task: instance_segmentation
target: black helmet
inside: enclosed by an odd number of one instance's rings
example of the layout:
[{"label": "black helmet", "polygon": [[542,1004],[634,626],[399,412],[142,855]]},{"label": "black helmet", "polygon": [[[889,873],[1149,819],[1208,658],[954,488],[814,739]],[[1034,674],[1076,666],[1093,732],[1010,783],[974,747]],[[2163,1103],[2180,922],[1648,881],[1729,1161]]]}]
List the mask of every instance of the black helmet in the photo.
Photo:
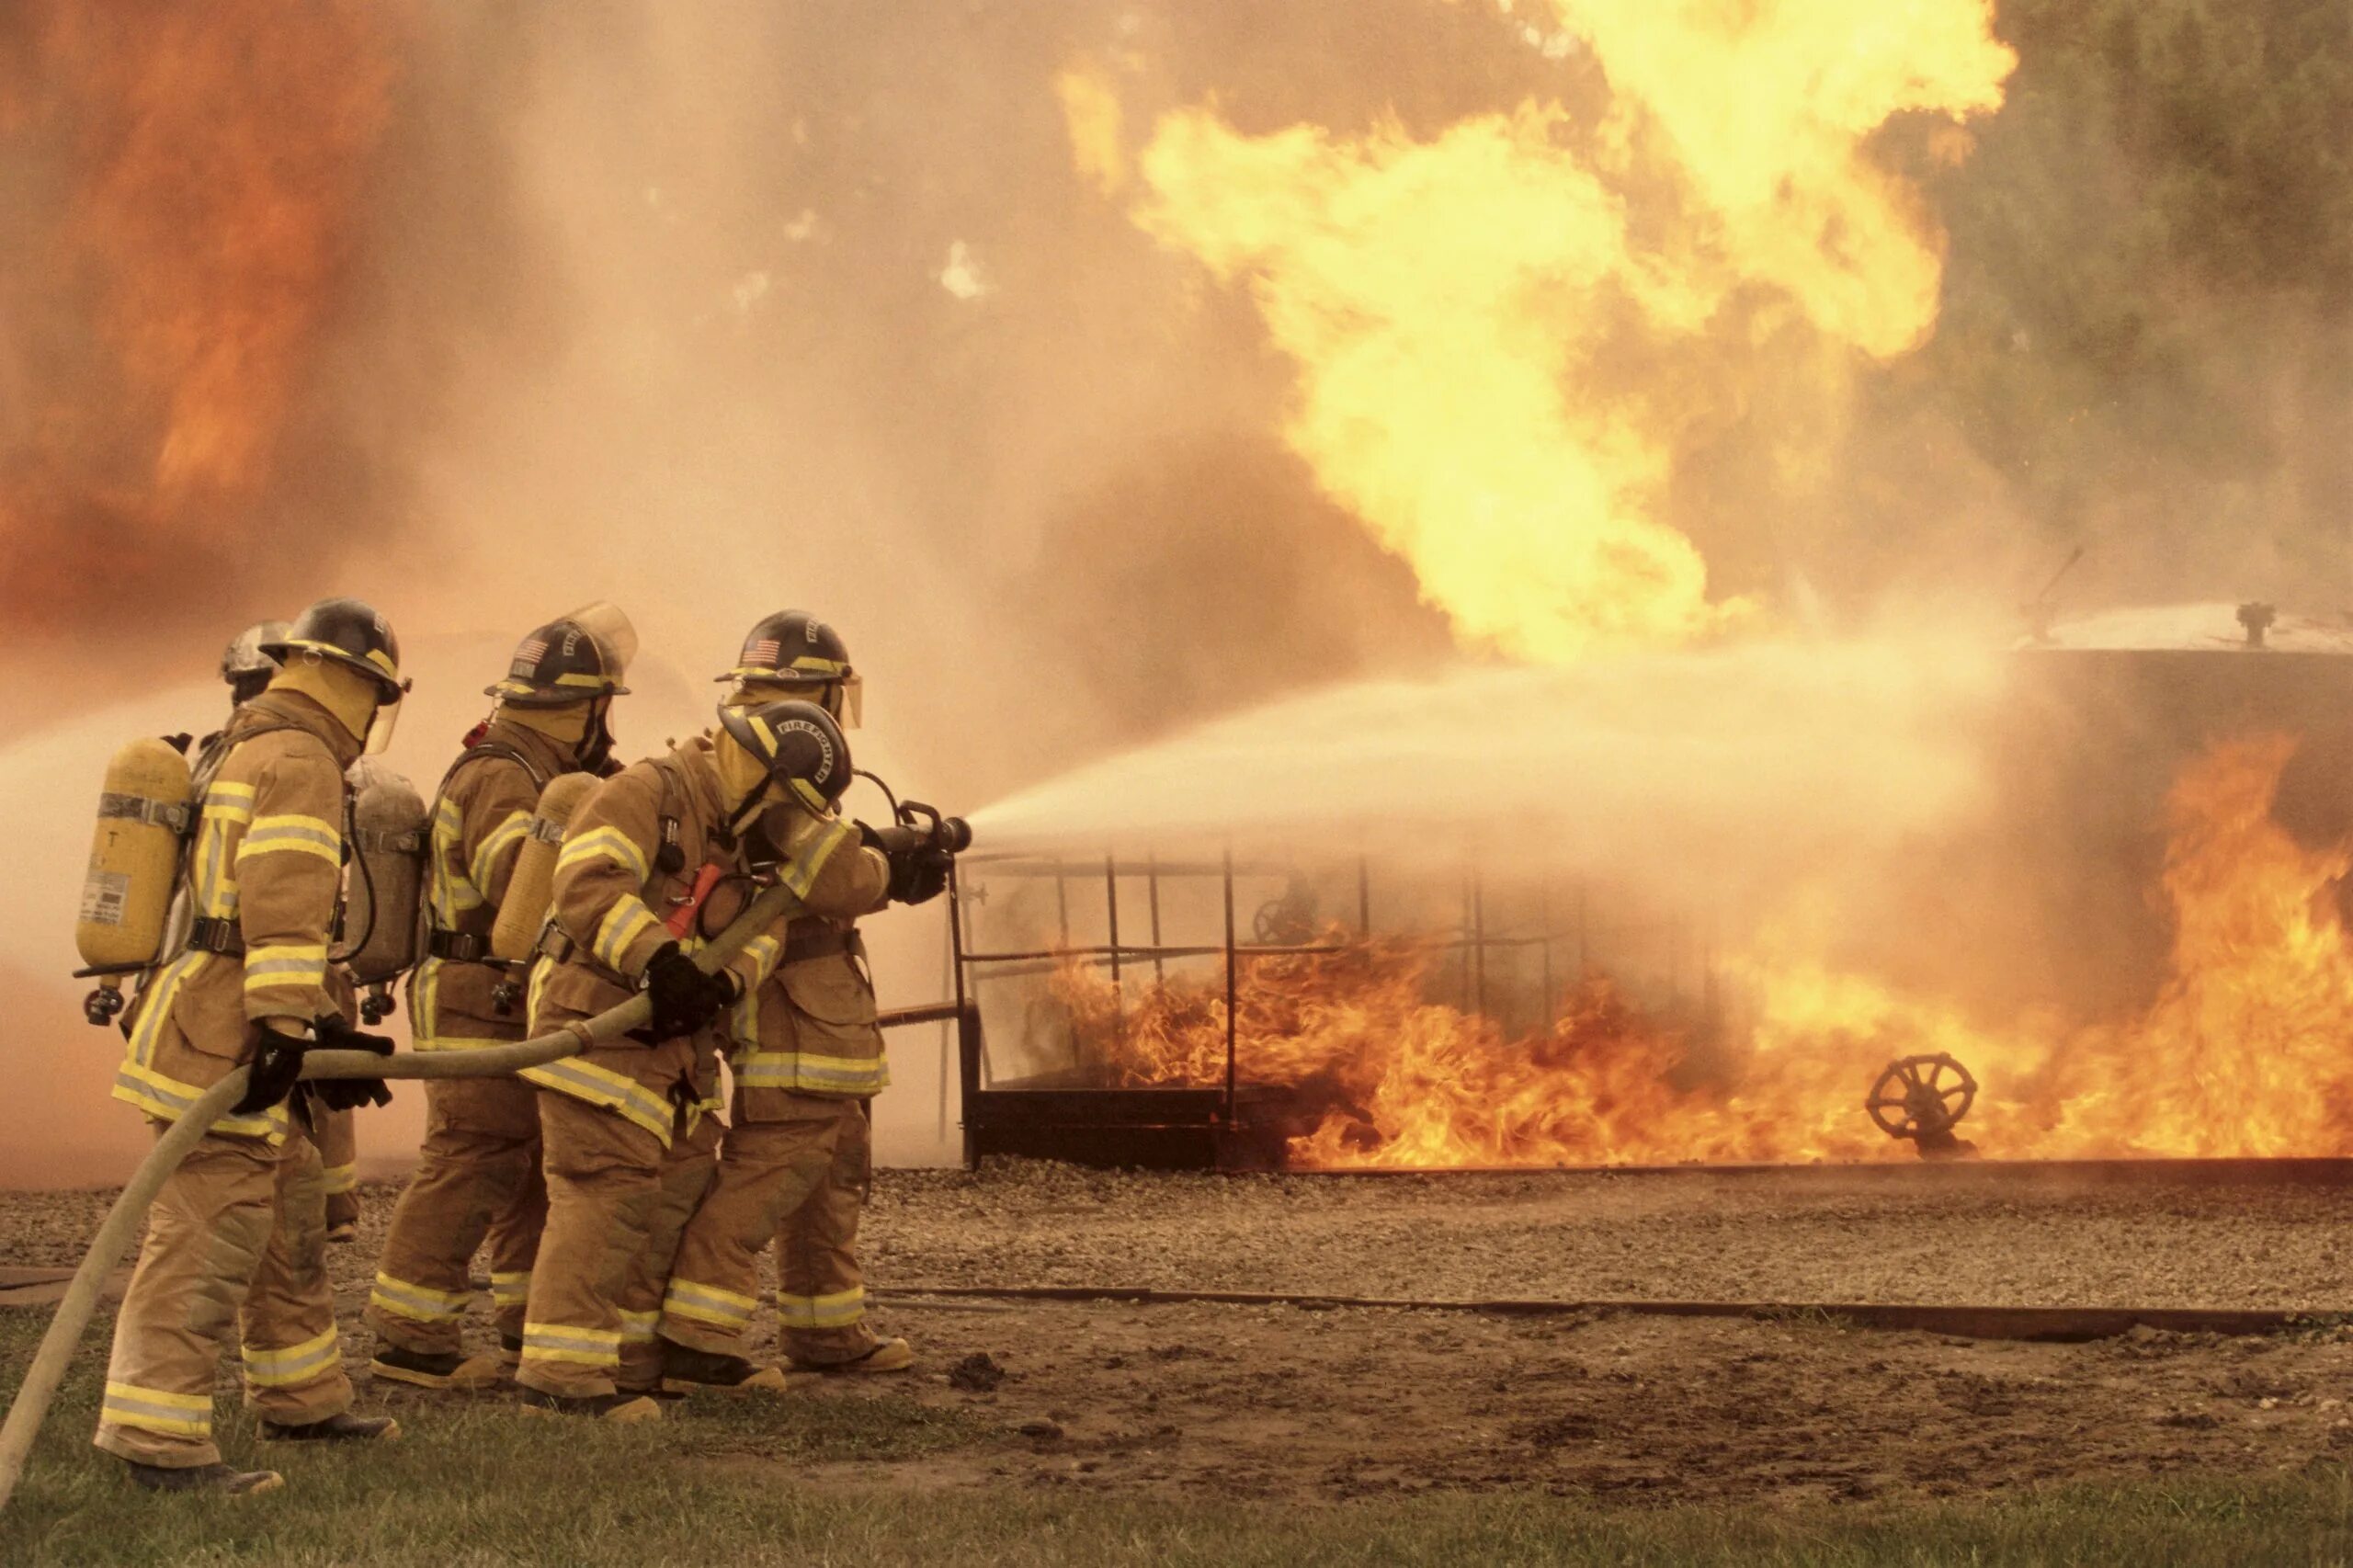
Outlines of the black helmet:
[{"label": "black helmet", "polygon": [[742,708],[722,704],[717,712],[724,731],[763,765],[772,781],[786,786],[803,804],[821,814],[830,810],[845,792],[853,776],[849,749],[841,729],[820,706],[797,699],[781,699]]},{"label": "black helmet", "polygon": [[626,654],[613,641],[569,616],[534,630],[517,645],[506,677],[485,689],[485,693],[517,708],[562,706],[625,694]]},{"label": "black helmet", "polygon": [[385,619],[373,608],[353,597],[322,599],[309,607],[283,632],[259,641],[257,651],[284,665],[295,653],[313,653],[365,675],[376,682],[385,702],[398,702],[409,686],[401,675],[398,642]]},{"label": "black helmet", "polygon": [[267,619],[247,628],[228,644],[222,656],[220,669],[222,679],[234,689],[241,701],[258,692],[262,685],[281,667],[277,660],[263,651],[263,643],[283,638],[289,630],[287,621]]},{"label": "black helmet", "polygon": [[720,681],[749,681],[796,686],[814,686],[850,679],[853,675],[847,646],[837,632],[805,610],[786,610],[765,617],[747,633],[735,667],[716,678]]}]

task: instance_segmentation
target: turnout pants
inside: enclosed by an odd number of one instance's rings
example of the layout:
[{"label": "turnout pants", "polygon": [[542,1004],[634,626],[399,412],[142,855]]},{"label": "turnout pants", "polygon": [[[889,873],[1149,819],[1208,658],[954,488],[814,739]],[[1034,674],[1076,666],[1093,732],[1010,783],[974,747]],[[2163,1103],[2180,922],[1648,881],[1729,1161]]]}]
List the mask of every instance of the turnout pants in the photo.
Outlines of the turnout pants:
[{"label": "turnout pants", "polygon": [[416,1173],[395,1208],[365,1316],[382,1340],[409,1351],[453,1355],[461,1349],[461,1327],[471,1299],[470,1262],[487,1239],[490,1254],[490,1284],[495,1326],[504,1338],[519,1339],[524,1331],[525,1306],[549,1205],[541,1174],[539,1091],[517,1079],[502,1078],[427,1080],[427,1130]]},{"label": "turnout pants", "polygon": [[621,1360],[616,1381],[623,1392],[649,1392],[659,1388],[662,1375],[658,1329],[665,1284],[685,1232],[712,1186],[724,1126],[714,1117],[703,1114],[691,1131],[676,1136],[663,1164],[646,1243],[628,1268],[619,1302],[622,1334]]},{"label": "turnout pants", "polygon": [[357,1171],[356,1116],[352,1110],[331,1109],[313,1102],[309,1108],[323,1165],[324,1189],[326,1197],[325,1216],[328,1228],[358,1221],[359,1210],[356,1193]]},{"label": "turnout pants", "polygon": [[858,1227],[871,1168],[870,1129],[865,1101],[834,1100],[837,1130],[831,1144],[831,1158],[809,1199],[787,1213],[778,1235],[779,1290],[777,1298],[784,1354],[796,1363],[814,1367],[844,1364],[865,1357],[881,1342],[865,1323],[865,1290],[856,1251]]},{"label": "turnout pants", "polygon": [[211,1434],[213,1391],[222,1343],[233,1328],[239,1335],[247,1404],[267,1420],[293,1426],[324,1419],[349,1409],[353,1392],[344,1371],[324,1253],[324,1183],[317,1148],[298,1131],[274,1149],[263,1139],[208,1134],[165,1181],[150,1213],[147,1234],[117,1324],[95,1445],[123,1459],[181,1469],[221,1462]]},{"label": "turnout pants", "polygon": [[787,1119],[750,1121],[741,1114],[724,1134],[707,1194],[685,1227],[669,1266],[660,1304],[660,1336],[694,1350],[744,1356],[745,1333],[759,1306],[758,1260],[783,1221],[815,1192],[831,1165],[839,1131],[838,1103],[795,1096],[788,1099]]},{"label": "turnout pants", "polygon": [[666,1197],[690,1187],[692,1165],[709,1161],[710,1131],[679,1133],[666,1148],[654,1132],[618,1113],[553,1090],[538,1091],[548,1204],[547,1221],[529,1282],[517,1382],[538,1391],[572,1398],[614,1393],[622,1361],[624,1300],[639,1301],[646,1350],[632,1358],[633,1367],[647,1364],[656,1286],[649,1281],[647,1258],[666,1209],[689,1212],[694,1202]]}]

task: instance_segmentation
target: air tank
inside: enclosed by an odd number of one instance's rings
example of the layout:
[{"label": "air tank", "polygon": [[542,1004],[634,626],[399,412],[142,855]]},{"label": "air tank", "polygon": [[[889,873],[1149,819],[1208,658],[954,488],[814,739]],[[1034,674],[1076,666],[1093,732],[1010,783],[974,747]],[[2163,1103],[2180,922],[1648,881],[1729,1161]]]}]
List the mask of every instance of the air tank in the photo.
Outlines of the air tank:
[{"label": "air tank", "polygon": [[103,1025],[121,1010],[120,975],[153,963],[159,956],[180,867],[183,835],[191,797],[191,772],[183,752],[164,740],[143,737],[126,743],[109,760],[99,801],[76,927],[76,948],[88,971],[102,971],[98,987],[85,1003],[90,1022]]},{"label": "air tank", "polygon": [[349,769],[353,824],[352,861],[346,877],[345,940],[355,945],[338,958],[357,985],[371,993],[362,1003],[363,1015],[375,1023],[391,1011],[389,983],[414,965],[417,957],[422,881],[426,851],[426,806],[413,784],[379,756],[364,756]]},{"label": "air tank", "polygon": [[518,962],[529,959],[550,911],[553,870],[571,818],[599,780],[585,771],[560,774],[544,788],[513,872],[492,934],[492,954],[502,960]]}]

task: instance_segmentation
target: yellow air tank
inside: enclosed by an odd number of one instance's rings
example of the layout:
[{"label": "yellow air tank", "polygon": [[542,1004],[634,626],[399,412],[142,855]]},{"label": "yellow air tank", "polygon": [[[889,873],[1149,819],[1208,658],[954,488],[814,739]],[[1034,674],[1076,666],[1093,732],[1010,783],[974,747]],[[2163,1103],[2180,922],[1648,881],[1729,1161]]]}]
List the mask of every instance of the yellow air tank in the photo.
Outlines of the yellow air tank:
[{"label": "yellow air tank", "polygon": [[530,957],[550,911],[553,870],[570,818],[599,780],[585,771],[560,775],[545,787],[517,862],[492,935],[492,953],[497,959],[517,963]]},{"label": "yellow air tank", "polygon": [[85,1003],[85,1014],[95,1025],[106,1023],[121,1010],[120,974],[152,964],[158,959],[176,884],[192,791],[190,767],[182,753],[163,740],[142,737],[122,745],[108,764],[99,804],[76,928],[77,949],[89,970],[108,970]]},{"label": "yellow air tank", "polygon": [[349,770],[354,835],[351,864],[346,878],[345,938],[358,944],[346,955],[337,955],[357,985],[372,991],[361,1005],[368,1022],[377,1022],[391,1010],[388,983],[416,962],[421,888],[426,855],[426,806],[412,784],[380,757],[365,756]]}]

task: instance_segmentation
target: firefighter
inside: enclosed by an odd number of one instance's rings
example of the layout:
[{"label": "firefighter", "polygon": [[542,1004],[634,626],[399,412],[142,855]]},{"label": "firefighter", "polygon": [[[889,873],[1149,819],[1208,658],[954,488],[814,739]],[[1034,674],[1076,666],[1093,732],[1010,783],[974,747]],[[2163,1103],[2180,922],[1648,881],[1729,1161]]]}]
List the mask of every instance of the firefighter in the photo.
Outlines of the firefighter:
[{"label": "firefighter", "polygon": [[[484,1048],[527,1037],[517,967],[494,959],[489,942],[540,794],[560,773],[608,770],[612,744],[611,710],[637,646],[633,629],[617,608],[598,603],[531,631],[517,647],[506,677],[485,690],[495,706],[444,777],[430,813],[426,954],[408,983],[411,1027],[416,1051]],[[501,1077],[426,1081],[427,1131],[416,1172],[395,1209],[365,1314],[380,1341],[370,1366],[373,1375],[432,1390],[470,1390],[494,1385],[520,1353],[526,1295],[546,1212],[536,1090],[519,1079]],[[469,1263],[487,1239],[492,1301],[502,1356],[462,1355],[461,1326],[470,1302]]]},{"label": "firefighter", "polygon": [[264,619],[245,629],[223,650],[220,668],[221,677],[230,687],[233,710],[261,694],[280,668],[276,660],[264,651],[264,645],[284,636],[290,628],[284,620]]},{"label": "firefighter", "polygon": [[[734,1097],[714,1189],[682,1237],[663,1300],[659,1332],[668,1385],[780,1386],[742,1354],[744,1337],[757,1306],[757,1256],[773,1235],[779,1244],[779,1307],[784,1353],[803,1369],[869,1372],[904,1370],[913,1360],[905,1340],[876,1336],[864,1322],[864,1291],[854,1244],[870,1155],[868,1102],[889,1083],[874,995],[856,919],[892,900],[918,903],[945,888],[947,858],[930,850],[888,853],[870,844],[835,860],[790,928],[777,972],[731,1014]],[[786,611],[762,619],[745,638],[726,702],[749,706],[792,697],[813,701],[849,728],[861,718],[862,687],[839,633],[803,611]],[[762,824],[780,858],[833,820],[790,801],[771,809]]]},{"label": "firefighter", "polygon": [[[326,1239],[333,1244],[356,1238],[359,1212],[356,1191],[356,1117],[349,1110],[331,1110],[316,1103],[312,1106],[313,1136],[324,1164],[323,1178],[326,1196]],[[230,687],[233,710],[262,694],[280,667],[263,647],[286,634],[288,622],[267,619],[245,629],[224,649],[219,667],[222,680]],[[217,738],[217,732],[203,742],[199,755]]]},{"label": "firefighter", "polygon": [[238,1330],[246,1393],[266,1440],[385,1440],[399,1435],[392,1419],[352,1415],[324,1254],[324,1195],[320,1158],[309,1137],[292,1135],[316,1106],[348,1108],[391,1098],[381,1080],[345,1080],[296,1087],[302,1053],[313,1046],[391,1051],[390,1042],[353,1029],[348,989],[327,961],[336,919],[348,767],[404,690],[396,640],[381,616],[356,599],[314,603],[285,632],[260,644],[282,666],[263,693],[238,710],[196,768],[199,811],[180,887],[192,918],[127,1016],[128,1050],[113,1092],[162,1128],[240,1063],[252,1067],[248,1092],[210,1131],[162,1187],[117,1324],[95,1444],[127,1461],[132,1480],[147,1489],[252,1494],[281,1484],[276,1471],[241,1471],[224,1464],[210,1435],[212,1392],[221,1338]]},{"label": "firefighter", "polygon": [[[623,1301],[676,1173],[709,1161],[704,1113],[716,1092],[716,1059],[707,1025],[766,977],[782,950],[784,921],[760,935],[722,971],[706,976],[688,954],[741,912],[749,895],[748,831],[771,802],[790,797],[822,811],[839,796],[850,778],[847,744],[822,709],[787,701],[745,710],[722,708],[717,728],[607,779],[574,813],[553,880],[553,918],[532,983],[531,1028],[536,1034],[603,1012],[642,989],[653,1009],[640,1038],[524,1071],[537,1086],[550,1210],[529,1292],[517,1379],[529,1411],[624,1420],[658,1419],[659,1405],[618,1387],[624,1335]],[[853,834],[837,824],[806,843],[777,874],[802,893]]]}]

